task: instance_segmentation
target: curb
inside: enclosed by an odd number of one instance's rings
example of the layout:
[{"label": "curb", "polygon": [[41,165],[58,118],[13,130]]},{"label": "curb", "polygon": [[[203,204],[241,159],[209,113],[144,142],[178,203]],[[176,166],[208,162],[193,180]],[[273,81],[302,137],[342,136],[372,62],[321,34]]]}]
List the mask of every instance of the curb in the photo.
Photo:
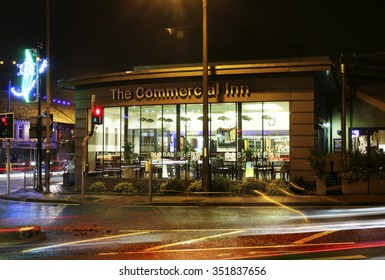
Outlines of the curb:
[{"label": "curb", "polygon": [[57,198],[58,199],[40,198],[24,198],[9,196],[0,195],[0,199],[10,201],[28,202],[35,203],[46,203],[61,204],[65,203],[66,204],[81,204],[85,203],[84,201],[72,200],[63,199]]},{"label": "curb", "polygon": [[[204,199],[193,201],[180,201],[173,199],[174,201],[135,201],[119,202],[127,205],[144,206],[214,206],[273,206],[281,203],[283,205],[300,207],[301,206],[307,207],[312,206],[316,207],[327,206],[385,206],[385,202],[381,201],[365,200],[358,201],[340,200],[311,201],[307,201],[301,198],[299,201],[295,199],[287,201],[283,201],[278,199],[277,203],[266,201],[257,201],[253,202],[240,200],[235,202],[223,200],[221,201],[208,201]],[[103,198],[96,199],[91,197],[83,199],[75,198],[46,198],[43,196],[39,198],[33,197],[20,197],[9,195],[0,195],[0,199],[11,201],[27,202],[34,203],[68,204],[86,204],[91,202],[95,202],[99,204],[103,204]],[[114,202],[110,203],[114,205]],[[100,202],[96,201],[100,200]]]}]

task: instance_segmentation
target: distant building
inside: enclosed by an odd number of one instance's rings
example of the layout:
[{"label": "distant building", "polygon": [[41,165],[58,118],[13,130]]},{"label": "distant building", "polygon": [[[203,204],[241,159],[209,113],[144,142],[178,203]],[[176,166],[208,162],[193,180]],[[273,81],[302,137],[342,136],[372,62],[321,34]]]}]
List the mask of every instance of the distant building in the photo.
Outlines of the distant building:
[{"label": "distant building", "polygon": [[[14,113],[14,138],[10,142],[11,151],[10,152],[10,160],[12,164],[12,170],[30,168],[32,162],[36,162],[37,144],[37,138],[30,137],[31,120],[38,117],[38,103],[27,103],[11,95],[10,106],[10,111]],[[53,169],[61,164],[56,164],[67,160],[67,152],[65,147],[69,141],[75,137],[75,117],[74,106],[63,102],[58,103],[52,102],[50,110],[53,117],[51,143],[51,160],[53,164]],[[6,146],[6,141],[0,139],[0,171],[5,170],[6,156],[5,150]],[[5,91],[0,91],[0,112],[7,112],[8,102],[8,93]],[[42,147],[42,154],[45,154],[45,142],[43,138]],[[41,111],[45,112],[45,102],[41,102]]]}]

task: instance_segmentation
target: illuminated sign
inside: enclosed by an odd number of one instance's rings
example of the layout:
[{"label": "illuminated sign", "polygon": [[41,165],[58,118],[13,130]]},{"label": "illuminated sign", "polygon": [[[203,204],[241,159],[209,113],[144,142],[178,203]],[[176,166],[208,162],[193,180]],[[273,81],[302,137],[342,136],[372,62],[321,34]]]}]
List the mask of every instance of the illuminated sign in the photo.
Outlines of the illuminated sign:
[{"label": "illuminated sign", "polygon": [[[155,99],[172,99],[179,98],[184,99],[194,97],[202,97],[203,92],[201,87],[192,87],[170,88],[146,88],[141,86],[137,87],[135,91],[129,90],[123,90],[119,88],[111,89],[112,93],[112,100],[121,100],[126,101],[132,99],[136,99],[140,100],[144,99],[148,100]],[[208,87],[208,96],[216,96],[222,94],[229,96],[250,96],[250,91],[248,85],[236,85],[225,83],[224,87],[217,83],[213,86]]]},{"label": "illuminated sign", "polygon": [[[25,101],[29,103],[29,96],[31,91],[32,91],[36,84],[37,75],[36,70],[36,63],[33,57],[32,50],[26,48],[25,53],[25,58],[24,63],[20,64],[16,64],[20,71],[16,74],[19,76],[22,76],[21,90],[18,90],[13,87],[11,89],[12,93],[16,96],[20,97],[24,97]],[[38,72],[43,73],[47,66],[47,60],[42,60],[39,67]]]}]

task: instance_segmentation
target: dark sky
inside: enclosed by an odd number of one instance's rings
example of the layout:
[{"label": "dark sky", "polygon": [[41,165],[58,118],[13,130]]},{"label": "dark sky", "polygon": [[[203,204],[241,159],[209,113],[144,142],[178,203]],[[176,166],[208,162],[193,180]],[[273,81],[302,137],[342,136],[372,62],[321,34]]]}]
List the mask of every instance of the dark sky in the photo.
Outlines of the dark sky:
[{"label": "dark sky", "polygon": [[[57,80],[111,72],[125,71],[136,65],[152,65],[182,63],[200,63],[202,59],[202,0],[51,0],[51,72],[53,83]],[[336,0],[332,1],[292,0],[208,0],[208,25],[209,61],[232,61],[301,56],[332,55],[344,52],[385,52],[385,21],[381,1],[354,1]],[[1,5],[0,30],[1,39],[0,50],[0,60],[22,60],[23,49],[36,47],[38,36],[45,44],[45,0],[4,0]]]}]

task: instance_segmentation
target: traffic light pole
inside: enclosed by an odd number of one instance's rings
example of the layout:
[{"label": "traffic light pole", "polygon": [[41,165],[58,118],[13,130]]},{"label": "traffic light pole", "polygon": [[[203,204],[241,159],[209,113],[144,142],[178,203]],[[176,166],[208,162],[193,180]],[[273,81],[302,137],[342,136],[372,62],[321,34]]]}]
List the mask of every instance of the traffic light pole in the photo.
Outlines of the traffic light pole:
[{"label": "traffic light pole", "polygon": [[52,129],[51,129],[50,106],[51,101],[50,80],[50,1],[46,0],[46,59],[48,62],[46,72],[46,161],[45,178],[46,192],[50,192],[50,172],[51,150],[51,133]]},{"label": "traffic light pole", "polygon": [[209,114],[208,87],[208,64],[207,41],[207,0],[202,0],[203,22],[203,39],[202,37],[203,45],[203,61],[202,65],[203,69],[203,87],[202,91],[203,99],[203,123],[202,125],[203,143],[202,172],[202,190],[207,191],[209,190],[211,174],[210,175],[209,154],[209,129],[208,125],[209,121],[208,114]]},{"label": "traffic light pole", "polygon": [[[10,194],[10,173],[11,169],[10,156],[10,139],[7,139],[6,142],[6,150],[7,164],[6,162],[7,169],[6,167],[7,173],[7,194]],[[10,100],[11,94],[10,96],[11,88],[11,80],[9,80],[8,95],[8,101],[7,108],[7,112],[10,112]]]},{"label": "traffic light pole", "polygon": [[[85,187],[87,172],[87,154],[88,142],[89,138],[93,135],[94,129],[95,127],[91,119],[91,122],[89,122],[89,114],[86,114],[86,127],[88,127],[88,124],[91,123],[91,130],[89,133],[87,130],[87,135],[83,138],[82,145],[82,181],[81,194],[83,200],[85,197]],[[95,101],[95,96],[93,93],[91,100],[91,116],[92,116],[95,106],[94,107]]]},{"label": "traffic light pole", "polygon": [[35,52],[36,58],[36,91],[38,106],[38,115],[37,136],[37,173],[37,182],[36,191],[40,192],[43,191],[42,182],[42,136],[41,131],[42,125],[41,106],[40,85],[39,64],[39,45]]}]

